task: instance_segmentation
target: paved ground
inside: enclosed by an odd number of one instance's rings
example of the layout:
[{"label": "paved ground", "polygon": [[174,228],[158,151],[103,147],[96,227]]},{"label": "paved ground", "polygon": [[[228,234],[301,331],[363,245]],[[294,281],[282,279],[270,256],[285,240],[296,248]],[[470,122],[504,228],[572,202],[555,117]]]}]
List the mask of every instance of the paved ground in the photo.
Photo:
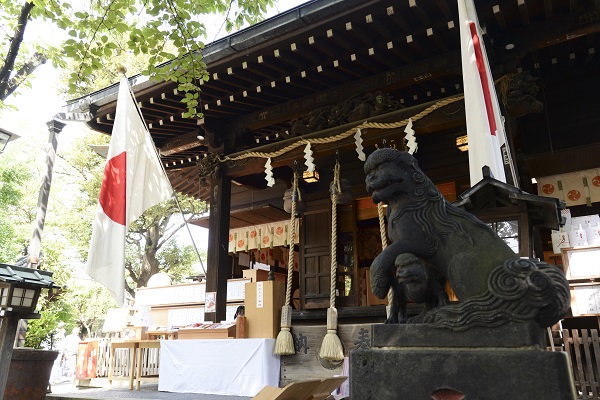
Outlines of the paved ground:
[{"label": "paved ground", "polygon": [[124,399],[153,400],[244,400],[251,399],[250,397],[228,396],[201,394],[158,392],[158,384],[142,384],[140,391],[124,388],[77,388],[71,382],[66,382],[52,385],[52,392],[46,396],[46,400],[68,400],[83,399],[87,400]]}]

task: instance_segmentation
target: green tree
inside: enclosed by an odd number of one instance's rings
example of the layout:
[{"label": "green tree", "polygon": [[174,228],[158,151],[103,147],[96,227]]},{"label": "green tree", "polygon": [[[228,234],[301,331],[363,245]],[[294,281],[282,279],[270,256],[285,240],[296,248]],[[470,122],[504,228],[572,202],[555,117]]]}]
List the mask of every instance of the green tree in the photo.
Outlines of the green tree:
[{"label": "green tree", "polygon": [[127,276],[126,289],[130,295],[134,296],[135,288],[146,286],[150,277],[159,272],[164,272],[170,275],[175,282],[180,282],[186,277],[193,273],[193,264],[198,258],[192,246],[181,246],[172,239],[177,232],[185,226],[184,218],[188,220],[196,218],[207,211],[206,203],[183,195],[178,195],[179,203],[184,214],[182,216],[176,201],[172,199],[148,209],[143,215],[130,225],[126,240],[127,244],[126,267]]},{"label": "green tree", "polygon": [[0,261],[6,263],[11,263],[17,258],[19,253],[23,251],[23,245],[22,238],[17,238],[17,230],[13,223],[14,217],[13,211],[18,207],[23,196],[22,186],[26,181],[28,177],[25,171],[13,164],[9,165],[2,163],[0,165]]},{"label": "green tree", "polygon": [[42,295],[38,303],[42,304],[41,318],[28,320],[27,329],[27,334],[25,337],[25,346],[35,348],[56,348],[56,335],[58,332],[60,323],[72,319],[71,306],[59,295],[52,293]]},{"label": "green tree", "polygon": [[35,140],[28,141],[19,140],[10,144],[11,149],[0,156],[0,262],[11,264],[25,254],[31,237],[31,224],[35,217],[37,196],[40,182],[39,178],[41,166],[35,159],[43,159],[43,144]]},{"label": "green tree", "polygon": [[81,332],[90,337],[100,337],[102,334],[102,329],[107,311],[112,308],[116,308],[116,304],[107,289],[98,284],[88,281],[87,283],[75,285],[69,288],[67,292],[64,296],[64,302],[70,307],[71,322],[75,325],[81,328]]},{"label": "green tree", "polygon": [[[178,83],[180,91],[187,93],[188,116],[192,117],[199,114],[196,109],[200,82],[209,78],[200,50],[205,46],[201,38],[206,37],[206,30],[202,20],[214,14],[224,15],[227,31],[260,21],[269,6],[274,4],[273,0],[106,0],[73,3],[67,0],[0,0],[0,55],[3,61],[0,65],[0,102],[4,101],[21,86],[27,83],[27,79],[38,66],[50,60],[56,66],[64,67],[67,59],[74,60],[76,67],[69,77],[69,93],[76,93],[78,86],[93,82],[95,72],[105,68],[106,60],[124,51],[135,55],[149,56],[143,72],[156,80],[171,80]],[[46,43],[25,42],[25,32],[31,20],[49,22],[64,31],[64,40],[58,45],[50,46]]]},{"label": "green tree", "polygon": [[[173,238],[185,226],[176,201],[172,199],[151,208],[130,225],[126,241],[126,287],[133,298],[136,288],[146,286],[150,277],[159,272],[167,272],[176,283],[193,273],[193,266],[197,259],[196,251],[190,246],[181,246]],[[52,225],[60,227],[61,234],[69,243],[70,247],[77,255],[78,263],[83,264],[87,258],[91,236],[91,223],[95,216],[104,167],[106,160],[91,149],[93,144],[106,144],[108,140],[107,135],[91,132],[74,141],[69,149],[60,154],[61,164],[57,169],[57,180],[68,181],[68,188],[60,192],[69,192],[69,197],[57,196],[54,201],[59,204],[52,208],[56,211],[52,219]],[[181,194],[178,199],[186,219],[195,218],[207,211],[206,203]]]}]

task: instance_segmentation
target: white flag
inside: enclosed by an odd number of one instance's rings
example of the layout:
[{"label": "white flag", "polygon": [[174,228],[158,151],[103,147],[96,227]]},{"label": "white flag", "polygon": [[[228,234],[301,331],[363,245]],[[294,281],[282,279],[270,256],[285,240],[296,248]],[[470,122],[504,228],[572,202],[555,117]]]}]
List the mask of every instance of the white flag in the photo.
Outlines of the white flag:
[{"label": "white flag", "polygon": [[108,288],[119,305],[123,306],[125,283],[125,237],[129,224],[136,219],[148,208],[170,198],[172,194],[172,188],[158,158],[154,145],[138,111],[134,98],[129,89],[127,79],[123,78],[120,83],[114,124],[99,199],[99,203],[94,224],[86,268],[86,272],[95,280]]},{"label": "white flag", "polygon": [[506,178],[504,170],[503,150],[508,164],[512,163],[508,149],[503,123],[482,37],[480,31],[475,7],[472,0],[458,0],[459,17],[464,95],[468,141],[469,165],[471,187],[483,179],[482,170],[483,165],[489,166],[493,177],[499,181],[506,182]]}]

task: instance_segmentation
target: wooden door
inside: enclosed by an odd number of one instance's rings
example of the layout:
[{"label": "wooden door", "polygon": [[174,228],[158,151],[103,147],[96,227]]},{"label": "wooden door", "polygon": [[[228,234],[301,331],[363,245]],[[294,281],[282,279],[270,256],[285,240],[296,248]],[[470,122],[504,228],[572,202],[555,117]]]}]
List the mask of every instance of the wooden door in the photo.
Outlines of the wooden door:
[{"label": "wooden door", "polygon": [[324,308],[330,307],[330,279],[331,261],[330,257],[331,235],[331,215],[328,201],[317,205],[311,210],[307,210],[302,219],[301,234],[301,263],[300,268],[301,290],[301,308],[305,309]]}]

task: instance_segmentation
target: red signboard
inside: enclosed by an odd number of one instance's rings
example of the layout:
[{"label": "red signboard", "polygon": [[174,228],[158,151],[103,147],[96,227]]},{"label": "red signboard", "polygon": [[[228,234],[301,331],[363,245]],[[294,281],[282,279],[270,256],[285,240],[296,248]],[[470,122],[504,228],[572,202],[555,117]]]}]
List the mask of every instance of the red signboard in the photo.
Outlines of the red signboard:
[{"label": "red signboard", "polygon": [[76,370],[76,379],[79,380],[96,378],[98,347],[98,341],[90,341],[88,342],[79,342],[78,348]]}]

